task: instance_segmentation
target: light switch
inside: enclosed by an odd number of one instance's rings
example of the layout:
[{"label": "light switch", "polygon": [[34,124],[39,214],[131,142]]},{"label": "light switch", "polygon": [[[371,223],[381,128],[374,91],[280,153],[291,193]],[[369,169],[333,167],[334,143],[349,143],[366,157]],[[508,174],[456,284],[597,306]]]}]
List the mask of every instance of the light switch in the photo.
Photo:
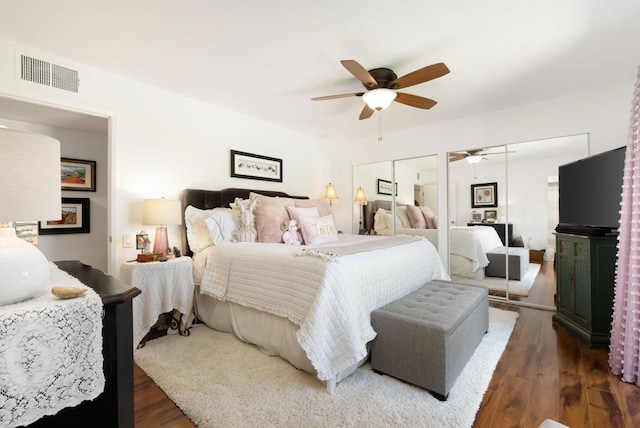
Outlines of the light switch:
[{"label": "light switch", "polygon": [[123,240],[122,238],[123,248],[133,248],[134,246],[134,236],[125,234],[123,234]]}]

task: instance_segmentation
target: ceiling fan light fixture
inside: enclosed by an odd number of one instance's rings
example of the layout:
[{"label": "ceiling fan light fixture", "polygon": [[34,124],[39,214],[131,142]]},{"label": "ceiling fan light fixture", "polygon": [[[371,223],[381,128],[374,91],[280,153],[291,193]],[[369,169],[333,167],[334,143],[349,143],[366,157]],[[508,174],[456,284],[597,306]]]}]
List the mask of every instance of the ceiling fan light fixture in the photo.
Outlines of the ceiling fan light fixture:
[{"label": "ceiling fan light fixture", "polygon": [[480,155],[471,155],[466,157],[467,162],[474,165],[480,163],[482,159],[482,156]]},{"label": "ceiling fan light fixture", "polygon": [[367,92],[362,95],[364,102],[372,109],[379,111],[386,109],[395,99],[397,97],[397,93],[392,90],[384,88],[380,88],[378,89],[374,89]]}]

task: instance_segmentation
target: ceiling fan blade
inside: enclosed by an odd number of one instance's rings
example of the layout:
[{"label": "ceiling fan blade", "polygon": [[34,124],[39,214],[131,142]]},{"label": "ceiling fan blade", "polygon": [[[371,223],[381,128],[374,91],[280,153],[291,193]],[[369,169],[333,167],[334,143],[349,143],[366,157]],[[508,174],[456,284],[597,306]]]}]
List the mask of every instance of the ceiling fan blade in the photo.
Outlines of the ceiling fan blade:
[{"label": "ceiling fan blade", "polygon": [[372,116],[375,111],[376,110],[371,109],[366,103],[363,109],[360,114],[359,119],[360,120],[366,119]]},{"label": "ceiling fan blade", "polygon": [[400,89],[405,88],[431,80],[438,78],[450,72],[447,66],[443,63],[439,63],[424,67],[401,77],[395,80],[389,84],[389,88],[394,89]]},{"label": "ceiling fan blade", "polygon": [[365,85],[369,89],[377,88],[378,84],[371,74],[361,65],[357,61],[353,60],[340,60],[341,64],[352,74]]},{"label": "ceiling fan blade", "polygon": [[414,107],[425,109],[429,109],[436,105],[437,101],[431,99],[410,94],[402,93],[398,92],[395,101],[407,105]]},{"label": "ceiling fan blade", "polygon": [[449,156],[449,161],[452,162],[456,161],[461,160],[467,157],[467,155],[462,153],[450,153]]},{"label": "ceiling fan blade", "polygon": [[311,98],[311,100],[317,101],[322,100],[326,100],[356,96],[361,96],[365,93],[363,92],[359,92],[355,93],[339,94],[335,95],[323,96]]}]

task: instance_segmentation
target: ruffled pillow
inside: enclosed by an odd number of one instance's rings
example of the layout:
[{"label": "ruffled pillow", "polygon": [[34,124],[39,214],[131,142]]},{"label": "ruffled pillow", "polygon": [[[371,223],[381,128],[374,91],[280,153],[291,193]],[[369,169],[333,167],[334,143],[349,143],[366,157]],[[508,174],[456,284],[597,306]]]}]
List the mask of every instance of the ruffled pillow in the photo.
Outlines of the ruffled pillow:
[{"label": "ruffled pillow", "polygon": [[258,233],[255,226],[256,219],[254,213],[259,200],[253,199],[249,200],[248,204],[240,198],[236,198],[234,211],[239,213],[239,225],[234,234],[233,242],[256,242],[257,240]]},{"label": "ruffled pillow", "polygon": [[301,227],[302,234],[307,245],[318,245],[339,242],[338,232],[333,219],[333,215],[314,218],[309,218],[301,217],[299,220]]},{"label": "ruffled pillow", "polygon": [[274,243],[283,243],[282,235],[283,233],[281,227],[284,222],[290,220],[286,206],[295,206],[295,200],[291,198],[281,197],[269,197],[252,192],[249,197],[253,200],[257,200],[257,205],[255,209],[255,227],[257,230],[257,239],[259,242]]},{"label": "ruffled pillow", "polygon": [[406,211],[412,228],[419,229],[425,229],[427,226],[426,221],[421,211],[418,207],[410,205],[406,205]]}]

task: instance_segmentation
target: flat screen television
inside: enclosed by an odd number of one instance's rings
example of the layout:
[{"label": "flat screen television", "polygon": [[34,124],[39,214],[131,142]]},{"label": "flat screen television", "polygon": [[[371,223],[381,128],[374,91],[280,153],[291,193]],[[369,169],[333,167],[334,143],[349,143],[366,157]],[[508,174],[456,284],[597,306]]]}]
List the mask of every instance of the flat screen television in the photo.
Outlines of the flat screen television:
[{"label": "flat screen television", "polygon": [[555,231],[562,232],[589,235],[601,235],[617,231],[619,223],[621,198],[625,153],[626,146],[582,159],[559,167],[559,224]]}]

